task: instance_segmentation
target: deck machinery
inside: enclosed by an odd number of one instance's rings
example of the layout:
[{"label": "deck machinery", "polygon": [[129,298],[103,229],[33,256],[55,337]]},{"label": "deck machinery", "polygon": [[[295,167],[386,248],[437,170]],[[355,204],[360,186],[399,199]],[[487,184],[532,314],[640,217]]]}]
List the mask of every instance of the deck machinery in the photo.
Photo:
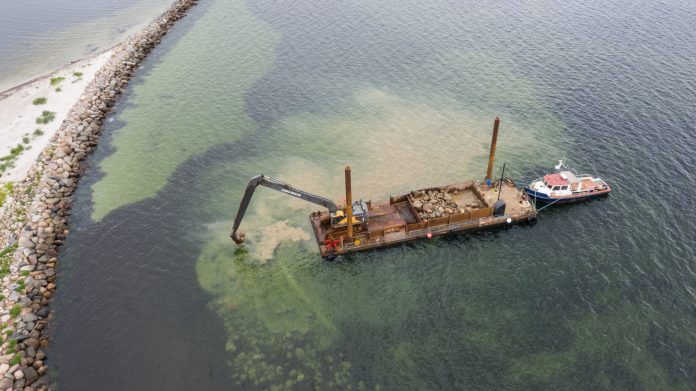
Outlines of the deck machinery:
[{"label": "deck machinery", "polygon": [[[256,187],[262,185],[284,193],[320,205],[328,210],[312,212],[309,217],[322,257],[333,257],[341,254],[378,248],[423,238],[428,238],[453,232],[470,231],[503,226],[516,223],[536,221],[537,210],[526,194],[511,179],[502,177],[498,180],[493,180],[492,173],[500,119],[495,118],[493,134],[486,177],[479,181],[470,181],[416,190],[406,194],[391,196],[388,200],[376,201],[352,201],[351,180],[351,168],[345,167],[346,204],[340,206],[329,199],[296,188],[263,175],[252,178],[248,185],[235,219],[231,237],[239,245],[246,237],[238,229]],[[353,205],[349,209],[344,205]]]}]

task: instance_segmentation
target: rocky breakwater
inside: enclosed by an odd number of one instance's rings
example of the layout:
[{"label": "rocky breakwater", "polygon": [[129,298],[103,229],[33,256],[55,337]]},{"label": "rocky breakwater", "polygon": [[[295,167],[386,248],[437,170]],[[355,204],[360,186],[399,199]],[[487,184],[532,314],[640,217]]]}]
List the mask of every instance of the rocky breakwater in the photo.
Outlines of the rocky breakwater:
[{"label": "rocky breakwater", "polygon": [[45,350],[49,342],[47,325],[51,317],[49,304],[56,288],[57,273],[56,268],[59,262],[59,248],[68,234],[67,222],[72,202],[72,196],[84,166],[84,159],[96,146],[106,114],[116,103],[139,64],[179,18],[183,17],[196,0],[180,0],[144,29],[118,46],[108,63],[101,68],[80,99],[72,109],[49,145],[36,161],[23,181],[5,187],[4,199],[0,208],[0,274],[2,278],[2,307],[0,311],[1,344],[0,361],[0,390],[46,390],[51,388],[47,374],[48,368]]}]

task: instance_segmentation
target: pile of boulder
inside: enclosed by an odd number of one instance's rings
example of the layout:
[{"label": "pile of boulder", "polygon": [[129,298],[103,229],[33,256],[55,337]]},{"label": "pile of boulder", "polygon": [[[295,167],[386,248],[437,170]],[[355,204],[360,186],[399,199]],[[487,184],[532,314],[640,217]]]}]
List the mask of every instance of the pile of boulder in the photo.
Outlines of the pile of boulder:
[{"label": "pile of boulder", "polygon": [[409,196],[410,201],[416,210],[421,220],[426,221],[433,218],[444,217],[457,214],[467,213],[485,206],[480,200],[469,200],[458,203],[453,200],[453,196],[457,196],[461,191],[454,189],[448,192],[448,189],[436,189],[432,190],[413,191]]},{"label": "pile of boulder", "polygon": [[84,166],[83,160],[95,148],[106,116],[125,89],[137,66],[168,31],[175,21],[184,16],[187,11],[197,0],[179,0],[149,26],[120,45],[111,58],[100,70],[35,163],[24,180],[16,183],[0,208],[0,266],[2,305],[0,309],[0,390],[50,390],[51,386],[48,381],[45,349],[48,345],[46,327],[51,315],[48,306],[56,288],[56,267],[58,263],[58,249],[68,234],[67,222],[73,200],[72,196]]}]

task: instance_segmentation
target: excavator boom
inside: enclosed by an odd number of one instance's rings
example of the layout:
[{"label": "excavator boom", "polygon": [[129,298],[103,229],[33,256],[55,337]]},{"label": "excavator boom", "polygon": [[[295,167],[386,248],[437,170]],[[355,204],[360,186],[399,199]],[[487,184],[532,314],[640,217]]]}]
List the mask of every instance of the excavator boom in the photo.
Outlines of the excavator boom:
[{"label": "excavator boom", "polygon": [[331,213],[335,213],[338,209],[337,205],[329,199],[295,188],[288,184],[276,180],[262,174],[254,177],[249,181],[243,198],[236,216],[231,234],[231,238],[235,243],[240,244],[244,241],[245,237],[244,233],[236,233],[239,227],[256,188],[260,185],[282,192],[327,208]]}]

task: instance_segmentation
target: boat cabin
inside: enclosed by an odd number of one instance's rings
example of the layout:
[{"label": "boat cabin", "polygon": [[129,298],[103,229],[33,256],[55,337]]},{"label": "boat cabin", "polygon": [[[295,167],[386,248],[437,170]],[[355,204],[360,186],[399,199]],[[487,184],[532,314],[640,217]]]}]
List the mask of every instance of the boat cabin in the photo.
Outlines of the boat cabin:
[{"label": "boat cabin", "polygon": [[576,200],[593,197],[597,195],[606,194],[610,192],[608,185],[600,178],[584,174],[580,175],[568,170],[563,170],[558,172],[547,174],[531,183],[525,190],[528,194],[536,200],[545,201],[552,201],[556,200],[561,201],[568,200],[566,201]]}]

